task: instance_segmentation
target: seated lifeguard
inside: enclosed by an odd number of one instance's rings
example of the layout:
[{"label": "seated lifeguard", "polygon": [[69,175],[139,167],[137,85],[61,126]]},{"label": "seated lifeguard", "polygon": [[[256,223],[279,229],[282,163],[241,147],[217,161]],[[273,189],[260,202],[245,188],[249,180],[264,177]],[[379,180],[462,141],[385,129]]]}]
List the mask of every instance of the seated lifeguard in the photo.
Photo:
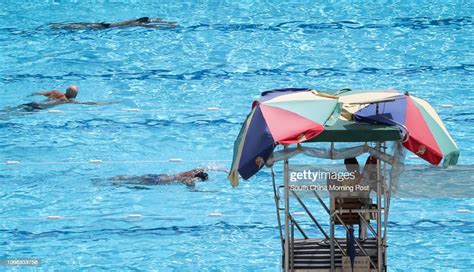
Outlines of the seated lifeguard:
[{"label": "seated lifeguard", "polygon": [[[343,179],[338,179],[336,180],[332,179],[328,181],[328,186],[331,196],[331,212],[338,210],[355,210],[365,208],[369,208],[371,203],[369,186],[362,184],[363,176],[360,172],[360,167],[356,158],[346,158],[344,161],[346,172]],[[335,224],[342,225],[342,224],[352,226],[355,224],[359,224],[359,239],[366,239],[366,227],[362,220],[357,212],[346,212],[338,214],[338,215],[341,220],[335,219]],[[369,220],[368,215],[365,219]]]}]

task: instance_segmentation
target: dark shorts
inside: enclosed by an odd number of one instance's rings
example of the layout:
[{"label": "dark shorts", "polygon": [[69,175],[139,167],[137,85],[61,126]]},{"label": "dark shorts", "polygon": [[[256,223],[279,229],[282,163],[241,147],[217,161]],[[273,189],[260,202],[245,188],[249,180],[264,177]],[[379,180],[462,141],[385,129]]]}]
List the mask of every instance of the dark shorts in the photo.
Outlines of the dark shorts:
[{"label": "dark shorts", "polygon": [[49,106],[48,105],[47,103],[29,102],[31,103],[22,104],[21,107],[23,109],[26,111],[34,111],[38,110],[45,109]]}]

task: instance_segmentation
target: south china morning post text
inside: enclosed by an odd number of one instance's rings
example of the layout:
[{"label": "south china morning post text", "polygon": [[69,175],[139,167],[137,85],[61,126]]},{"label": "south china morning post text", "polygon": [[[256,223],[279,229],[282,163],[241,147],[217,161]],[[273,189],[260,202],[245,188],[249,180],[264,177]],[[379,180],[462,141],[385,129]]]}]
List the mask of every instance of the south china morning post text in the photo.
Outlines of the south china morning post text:
[{"label": "south china morning post text", "polygon": [[309,166],[303,167],[299,167],[291,168],[289,172],[289,189],[295,191],[320,191],[343,192],[357,192],[370,191],[369,185],[360,184],[360,174],[356,171],[351,171],[323,170]]}]

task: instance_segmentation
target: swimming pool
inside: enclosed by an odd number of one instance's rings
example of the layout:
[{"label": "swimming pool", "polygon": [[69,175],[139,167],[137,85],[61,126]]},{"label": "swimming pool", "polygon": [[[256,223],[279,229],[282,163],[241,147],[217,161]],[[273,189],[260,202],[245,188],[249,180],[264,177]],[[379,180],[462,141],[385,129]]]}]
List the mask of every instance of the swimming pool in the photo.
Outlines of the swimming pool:
[{"label": "swimming pool", "polygon": [[[39,98],[27,96],[34,91],[80,85],[79,101],[115,101],[105,106],[65,105],[55,107],[63,113],[42,113],[0,116],[0,161],[22,161],[20,165],[0,165],[0,199],[1,207],[0,240],[2,247],[0,258],[39,258],[43,263],[37,270],[240,270],[277,271],[280,263],[280,247],[268,170],[233,190],[223,172],[210,172],[210,182],[198,184],[195,191],[179,186],[163,186],[146,190],[112,186],[102,181],[107,177],[123,174],[171,173],[210,164],[229,168],[234,140],[253,100],[264,90],[285,87],[309,87],[322,90],[349,87],[356,89],[396,87],[428,100],[436,108],[461,149],[460,164],[468,165],[474,162],[473,121],[474,83],[474,6],[470,4],[447,4],[443,1],[408,4],[389,3],[351,6],[347,4],[316,4],[311,1],[288,1],[284,3],[216,1],[167,4],[133,1],[127,3],[58,1],[16,3],[8,0],[0,5],[0,108],[16,106]],[[395,199],[390,219],[388,259],[390,270],[467,270],[473,267],[474,220],[471,213],[457,213],[459,209],[474,210],[474,201],[465,199]],[[66,31],[48,29],[47,23],[73,21],[119,21],[143,16],[159,17],[178,21],[177,29],[121,29]],[[131,214],[141,214],[144,218],[126,218]],[[169,162],[169,158],[182,158],[183,162]],[[101,165],[88,160],[104,160]],[[418,163],[417,159],[408,159],[408,163]],[[64,219],[45,219],[57,215]],[[123,111],[138,108],[140,112]],[[224,216],[208,216],[219,212]],[[212,112],[208,107],[220,107]]]}]

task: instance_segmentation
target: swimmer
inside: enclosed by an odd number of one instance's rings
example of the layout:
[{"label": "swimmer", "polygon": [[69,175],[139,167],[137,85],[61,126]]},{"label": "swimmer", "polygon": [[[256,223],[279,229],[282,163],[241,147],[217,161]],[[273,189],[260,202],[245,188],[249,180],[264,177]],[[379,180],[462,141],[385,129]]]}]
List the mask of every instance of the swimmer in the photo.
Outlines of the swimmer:
[{"label": "swimmer", "polygon": [[142,17],[141,18],[130,20],[113,23],[104,23],[106,22],[98,23],[81,22],[75,23],[53,23],[49,26],[54,29],[104,29],[122,27],[132,27],[139,26],[137,27],[158,28],[176,28],[176,21],[165,21],[160,18],[156,18]]},{"label": "swimmer", "polygon": [[119,181],[128,181],[124,183],[118,182],[112,184],[116,185],[157,185],[176,184],[180,183],[190,187],[194,187],[197,180],[204,181],[208,180],[208,175],[205,170],[200,168],[196,168],[189,171],[179,173],[175,175],[159,174],[148,174],[140,176],[126,176],[122,175],[109,178],[108,180]]},{"label": "swimmer", "polygon": [[84,102],[76,101],[75,99],[78,93],[79,89],[76,85],[68,86],[65,93],[57,90],[53,90],[36,92],[31,95],[39,95],[46,96],[48,100],[41,102],[32,102],[24,104],[18,107],[27,111],[31,111],[45,109],[58,105],[67,103],[78,104],[96,105],[111,104],[108,102]]},{"label": "swimmer", "polygon": [[78,87],[74,85],[70,85],[72,86],[68,86],[65,93],[62,92],[57,90],[53,90],[37,92],[36,92],[31,95],[40,95],[48,97],[48,101],[59,101],[68,102],[73,101],[76,97],[78,93]]}]

